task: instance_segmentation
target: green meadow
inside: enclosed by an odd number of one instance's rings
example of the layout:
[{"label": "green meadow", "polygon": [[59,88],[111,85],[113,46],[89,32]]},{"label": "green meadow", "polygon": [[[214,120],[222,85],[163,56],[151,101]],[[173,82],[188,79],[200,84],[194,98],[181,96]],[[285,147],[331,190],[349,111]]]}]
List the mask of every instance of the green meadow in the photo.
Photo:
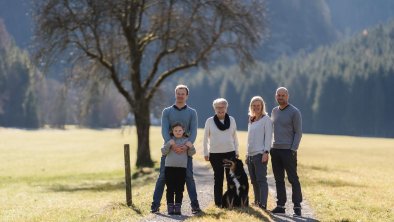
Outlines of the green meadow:
[{"label": "green meadow", "polygon": [[[136,221],[149,214],[151,198],[158,168],[139,171],[132,169],[133,178],[132,183],[133,207],[129,208],[125,206],[123,144],[131,144],[131,160],[134,165],[136,141],[134,127],[129,133],[128,129],[122,134],[120,129],[95,130],[72,128],[65,130],[25,130],[0,128],[0,221]],[[394,221],[394,189],[392,185],[394,181],[394,139],[369,138],[304,134],[299,153],[299,173],[304,196],[314,211],[316,218],[322,221]],[[202,216],[189,218],[190,221],[215,221],[222,218],[228,221],[239,221],[249,217],[253,219],[249,212],[240,210],[234,211],[223,210],[210,206]],[[159,160],[161,143],[160,128],[151,127],[151,151],[153,160]],[[240,150],[242,160],[245,152],[246,132],[239,132]],[[196,161],[202,161],[201,130],[196,144],[198,151]],[[274,197],[270,197],[270,207],[274,207]],[[271,220],[267,215],[266,220]]]}]

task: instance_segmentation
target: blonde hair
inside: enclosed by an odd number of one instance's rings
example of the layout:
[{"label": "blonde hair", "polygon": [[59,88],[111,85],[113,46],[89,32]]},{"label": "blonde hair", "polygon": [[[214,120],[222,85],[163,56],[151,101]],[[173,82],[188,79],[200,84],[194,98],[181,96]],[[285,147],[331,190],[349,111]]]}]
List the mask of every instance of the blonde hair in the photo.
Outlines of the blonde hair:
[{"label": "blonde hair", "polygon": [[186,90],[186,94],[189,95],[189,90],[187,86],[182,84],[178,85],[177,85],[175,89],[175,94],[177,90],[180,89],[185,89]]},{"label": "blonde hair", "polygon": [[264,101],[262,97],[260,96],[256,96],[252,97],[252,98],[249,105],[249,111],[248,115],[251,116],[253,116],[254,112],[253,114],[252,107],[252,103],[254,103],[256,101],[260,101],[262,105],[262,113],[263,115],[267,115],[265,102]]},{"label": "blonde hair", "polygon": [[212,105],[213,105],[214,110],[216,105],[221,103],[224,104],[225,104],[226,108],[228,107],[228,103],[226,99],[222,98],[218,98],[214,100]]}]

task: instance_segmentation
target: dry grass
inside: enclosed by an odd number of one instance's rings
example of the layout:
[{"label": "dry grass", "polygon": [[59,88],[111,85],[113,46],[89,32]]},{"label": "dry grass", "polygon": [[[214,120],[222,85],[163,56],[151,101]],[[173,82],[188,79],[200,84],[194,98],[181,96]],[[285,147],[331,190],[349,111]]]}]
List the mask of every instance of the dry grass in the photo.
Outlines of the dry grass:
[{"label": "dry grass", "polygon": [[[28,131],[13,129],[0,129],[0,221],[134,221],[144,215],[149,213],[149,209],[153,184],[157,174],[148,175],[133,181],[133,198],[135,207],[131,210],[125,206],[123,144],[128,143],[135,148],[135,138],[134,133],[122,136],[119,130],[93,130],[83,129],[61,130],[48,130]],[[161,147],[158,138],[152,137],[152,147]],[[135,149],[131,153],[131,161],[135,162]],[[152,128],[152,134],[159,134],[158,128]],[[158,159],[159,152],[153,154],[154,159]]]},{"label": "dry grass", "polygon": [[[157,172],[140,177],[133,181],[133,201],[135,206],[131,209],[125,206],[124,183],[123,144],[128,143],[135,149],[135,129],[131,134],[121,135],[120,130],[93,130],[83,129],[30,131],[0,128],[0,221],[136,221],[149,213],[154,184]],[[318,219],[324,221],[394,221],[394,190],[392,186],[394,182],[394,139],[385,139],[314,135],[304,135],[299,153],[299,172],[304,195],[314,210]],[[232,221],[258,220],[267,221],[271,220],[267,214],[253,207],[248,209],[231,211],[216,208],[211,205],[202,216],[189,218],[190,221],[215,221],[219,220]],[[159,160],[161,142],[160,129],[154,126],[151,130],[151,151],[154,160]],[[244,160],[246,137],[246,132],[239,132],[239,140],[241,145],[240,156]],[[196,145],[198,150],[196,159],[202,161],[202,133],[200,129]],[[273,207],[274,199],[269,197],[269,208]],[[131,150],[133,164],[134,163],[136,150]]]},{"label": "dry grass", "polygon": [[346,136],[306,135],[303,139],[299,155],[300,173],[301,182],[303,186],[303,190],[306,197],[315,210],[318,217],[325,221],[394,221],[394,163],[393,159],[394,155],[394,139],[350,137]]}]

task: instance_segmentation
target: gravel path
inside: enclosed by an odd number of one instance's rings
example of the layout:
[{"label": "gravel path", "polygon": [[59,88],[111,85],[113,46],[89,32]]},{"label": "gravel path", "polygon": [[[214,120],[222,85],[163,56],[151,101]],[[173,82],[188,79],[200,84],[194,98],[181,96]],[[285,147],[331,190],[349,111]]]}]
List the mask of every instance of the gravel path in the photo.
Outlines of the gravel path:
[{"label": "gravel path", "polygon": [[[212,200],[213,202],[213,170],[209,167],[203,165],[196,160],[192,162],[194,165],[193,167],[194,177],[196,184],[198,198],[201,209],[205,209]],[[191,212],[190,200],[188,194],[184,191],[184,195],[182,207],[182,215],[168,215],[166,211],[165,196],[165,191],[161,202],[160,213],[155,214],[151,214],[145,218],[142,219],[141,222],[162,222],[183,221],[189,217],[194,216]],[[186,186],[184,190],[186,191]]]},{"label": "gravel path", "polygon": [[[307,199],[306,201],[304,197],[302,204],[301,202],[302,210],[302,217],[293,217],[293,205],[291,201],[291,196],[292,194],[291,187],[288,182],[287,180],[285,185],[289,185],[286,187],[287,200],[286,205],[286,214],[271,214],[273,220],[283,222],[281,221],[290,222],[299,222],[303,221],[312,222],[319,221],[315,219],[314,220],[314,215],[313,211],[308,204]],[[267,177],[269,188],[269,192],[271,196],[276,197],[276,193],[275,180],[272,174],[271,174],[267,176]]]},{"label": "gravel path", "polygon": [[[194,161],[194,176],[196,183],[198,198],[200,205],[201,209],[205,209],[213,200],[213,171],[211,167],[205,166],[198,162],[199,161]],[[165,192],[162,200],[162,205],[160,209],[160,213],[155,214],[151,214],[139,221],[142,222],[164,222],[183,221],[192,216],[190,204],[190,200],[188,196],[187,192],[185,192],[183,201],[182,210],[182,215],[168,215],[166,211],[165,196]],[[276,214],[278,215],[271,214],[271,216],[274,221],[285,222],[316,222],[317,220],[313,219],[314,215],[312,210],[305,199],[302,203],[302,211],[303,217],[292,217],[293,213],[291,199],[291,187],[287,187],[287,195],[286,214]],[[276,197],[275,181],[272,174],[267,176],[268,181],[270,196]],[[246,172],[249,171],[245,168]],[[249,187],[252,189],[252,186]]]}]

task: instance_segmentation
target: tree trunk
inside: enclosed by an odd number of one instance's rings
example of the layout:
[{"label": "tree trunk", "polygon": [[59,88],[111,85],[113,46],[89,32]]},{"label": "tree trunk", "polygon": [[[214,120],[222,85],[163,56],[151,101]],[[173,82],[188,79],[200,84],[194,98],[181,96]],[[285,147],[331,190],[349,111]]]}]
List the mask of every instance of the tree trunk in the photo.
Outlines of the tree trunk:
[{"label": "tree trunk", "polygon": [[138,101],[134,110],[135,120],[137,131],[137,142],[138,140],[137,157],[136,166],[139,167],[151,167],[153,166],[153,162],[150,155],[149,136],[150,120],[150,116],[149,101],[141,100],[143,101]]}]

